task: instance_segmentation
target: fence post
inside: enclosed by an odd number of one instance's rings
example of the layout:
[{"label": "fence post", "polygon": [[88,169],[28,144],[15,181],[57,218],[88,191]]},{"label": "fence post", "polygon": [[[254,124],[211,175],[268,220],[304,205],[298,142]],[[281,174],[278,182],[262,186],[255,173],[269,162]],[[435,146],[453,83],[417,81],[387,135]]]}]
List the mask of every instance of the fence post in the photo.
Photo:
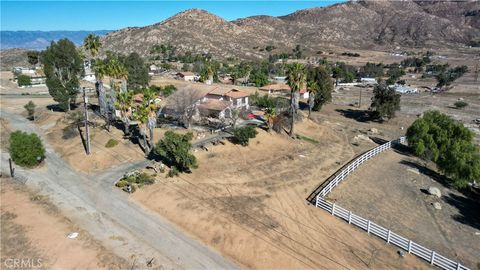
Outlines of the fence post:
[{"label": "fence post", "polygon": [[387,243],[390,243],[391,234],[391,230],[388,230],[387,239]]},{"label": "fence post", "polygon": [[349,211],[348,223],[351,224],[352,214],[352,213],[353,212]]},{"label": "fence post", "polygon": [[412,242],[413,241],[409,240],[408,249],[408,253],[411,253]]},{"label": "fence post", "polygon": [[331,214],[334,215],[335,209],[335,203],[332,204],[332,209]]},{"label": "fence post", "polygon": [[368,220],[367,227],[367,233],[370,234],[370,230],[371,222],[372,221]]},{"label": "fence post", "polygon": [[458,261],[457,264],[456,270],[460,270],[461,266],[461,265]]},{"label": "fence post", "polygon": [[430,262],[433,266],[433,264],[435,259],[435,255],[436,255],[435,251],[432,250]]}]

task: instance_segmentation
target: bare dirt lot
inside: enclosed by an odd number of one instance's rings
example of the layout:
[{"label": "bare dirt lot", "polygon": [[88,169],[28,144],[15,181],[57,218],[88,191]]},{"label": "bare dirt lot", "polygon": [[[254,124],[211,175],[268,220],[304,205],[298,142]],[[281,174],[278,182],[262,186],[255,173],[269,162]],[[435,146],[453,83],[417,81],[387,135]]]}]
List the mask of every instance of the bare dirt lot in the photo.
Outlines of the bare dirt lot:
[{"label": "bare dirt lot", "polygon": [[[1,201],[0,205],[1,219],[1,268],[6,269],[14,266],[14,259],[23,259],[23,263],[27,265],[29,269],[124,269],[128,266],[126,262],[108,251],[87,233],[76,226],[61,214],[59,210],[45,197],[31,192],[24,186],[15,182],[9,178],[0,178],[1,192]],[[66,237],[72,232],[78,232],[79,236],[73,240]]]},{"label": "bare dirt lot", "polygon": [[[360,269],[364,268],[385,269],[414,269],[427,268],[427,265],[412,257],[400,258],[395,249],[312,206],[306,205],[305,199],[314,187],[342,164],[351,158],[354,153],[342,134],[307,120],[298,126],[297,133],[319,140],[318,144],[289,139],[283,136],[260,131],[259,135],[246,147],[229,144],[210,147],[208,151],[200,151],[196,153],[201,166],[190,174],[183,174],[179,177],[169,178],[158,176],[156,184],[142,188],[133,195],[134,199],[171,220],[190,234],[218,250],[246,268],[261,269]],[[370,146],[368,142],[362,143],[363,147]]]},{"label": "bare dirt lot", "polygon": [[[434,250],[451,259],[457,260],[473,269],[480,261],[480,221],[478,216],[479,202],[443,185],[438,182],[442,177],[424,166],[418,159],[393,150],[388,150],[363,165],[353,173],[329,195],[329,199],[333,200],[343,207],[353,212],[416,242],[426,247]],[[428,194],[427,189],[432,186],[440,189],[443,197],[439,198]],[[438,210],[433,207],[433,202],[440,202],[442,209]]]}]

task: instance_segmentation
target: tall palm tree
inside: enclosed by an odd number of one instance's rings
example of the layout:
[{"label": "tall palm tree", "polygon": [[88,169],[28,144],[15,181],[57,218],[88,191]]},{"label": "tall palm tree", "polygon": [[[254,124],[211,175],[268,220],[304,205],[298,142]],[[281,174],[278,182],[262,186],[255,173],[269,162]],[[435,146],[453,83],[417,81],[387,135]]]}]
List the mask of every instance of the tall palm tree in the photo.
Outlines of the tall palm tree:
[{"label": "tall palm tree", "polygon": [[138,121],[138,125],[140,129],[140,133],[142,137],[143,141],[143,145],[145,152],[147,155],[150,151],[149,146],[147,142],[146,136],[146,132],[149,114],[150,113],[148,107],[149,106],[138,106],[133,114],[133,119],[137,121]]},{"label": "tall palm tree", "polygon": [[115,107],[120,111],[122,119],[122,121],[124,124],[124,131],[125,135],[129,135],[129,129],[128,131],[129,125],[129,117],[128,112],[132,105],[133,95],[133,91],[125,91],[127,92],[122,92],[117,95],[117,98],[115,103]]},{"label": "tall palm tree", "polygon": [[89,52],[92,58],[94,58],[97,56],[102,45],[100,39],[100,37],[93,34],[89,34],[84,40],[83,46],[85,50]]},{"label": "tall palm tree", "polygon": [[309,93],[308,103],[309,109],[308,118],[310,118],[311,112],[315,104],[315,95],[318,91],[319,90],[319,86],[317,82],[315,81],[308,81],[307,84],[307,89]]},{"label": "tall palm tree", "polygon": [[305,83],[306,79],[306,70],[304,65],[299,63],[294,63],[288,66],[287,75],[287,83],[291,89],[291,127],[289,133],[290,137],[294,137],[294,125],[295,117],[298,107],[299,92],[303,87]]}]

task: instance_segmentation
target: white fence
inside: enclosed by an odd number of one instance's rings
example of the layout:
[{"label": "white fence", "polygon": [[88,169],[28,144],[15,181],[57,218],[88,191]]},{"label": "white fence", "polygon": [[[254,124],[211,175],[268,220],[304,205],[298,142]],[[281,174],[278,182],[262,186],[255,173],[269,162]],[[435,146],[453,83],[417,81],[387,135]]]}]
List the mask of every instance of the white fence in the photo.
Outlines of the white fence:
[{"label": "white fence", "polygon": [[338,217],[344,220],[350,224],[354,225],[364,230],[368,233],[376,236],[384,240],[388,243],[392,244],[414,255],[427,261],[431,264],[447,270],[470,270],[470,269],[437,253],[395,233],[371,221],[354,214],[350,211],[326,200],[325,196],[351,173],[363,163],[382,152],[391,148],[395,144],[401,144],[405,143],[405,137],[400,137],[399,139],[385,143],[365,153],[357,158],[342,170],[320,191],[316,197],[316,206],[325,210],[333,215]]}]

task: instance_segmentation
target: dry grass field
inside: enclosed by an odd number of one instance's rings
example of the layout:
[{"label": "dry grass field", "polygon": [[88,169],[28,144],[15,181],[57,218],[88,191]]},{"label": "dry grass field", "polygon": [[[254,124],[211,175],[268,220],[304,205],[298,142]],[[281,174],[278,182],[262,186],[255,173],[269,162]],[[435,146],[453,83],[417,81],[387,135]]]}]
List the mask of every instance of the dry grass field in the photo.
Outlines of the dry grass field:
[{"label": "dry grass field", "polygon": [[[315,144],[261,131],[247,148],[231,144],[210,147],[208,151],[195,152],[201,166],[190,174],[183,174],[178,177],[167,178],[163,175],[157,177],[157,183],[139,190],[132,196],[135,200],[164,216],[182,228],[188,233],[218,250],[245,268],[262,269],[358,269],[366,268],[381,269],[419,269],[429,267],[413,257],[399,258],[395,249],[312,206],[306,204],[305,199],[311,190],[354,155],[354,150],[350,147],[345,135],[330,128],[306,120],[297,126],[297,133],[313,138],[320,143]],[[361,148],[370,148],[373,144],[365,141],[361,143]]]},{"label": "dry grass field", "polygon": [[[480,261],[478,255],[480,251],[480,236],[478,232],[480,228],[480,221],[478,216],[479,202],[459,192],[441,184],[442,177],[433,170],[423,167],[423,163],[419,159],[394,150],[388,150],[363,165],[353,173],[329,195],[329,199],[335,201],[341,206],[365,218],[369,219],[426,247],[434,250],[451,259],[457,260],[473,269]],[[428,188],[432,186],[439,188],[442,193],[442,198],[437,198],[427,193]],[[438,210],[433,207],[433,202],[440,202],[442,209]]]}]

